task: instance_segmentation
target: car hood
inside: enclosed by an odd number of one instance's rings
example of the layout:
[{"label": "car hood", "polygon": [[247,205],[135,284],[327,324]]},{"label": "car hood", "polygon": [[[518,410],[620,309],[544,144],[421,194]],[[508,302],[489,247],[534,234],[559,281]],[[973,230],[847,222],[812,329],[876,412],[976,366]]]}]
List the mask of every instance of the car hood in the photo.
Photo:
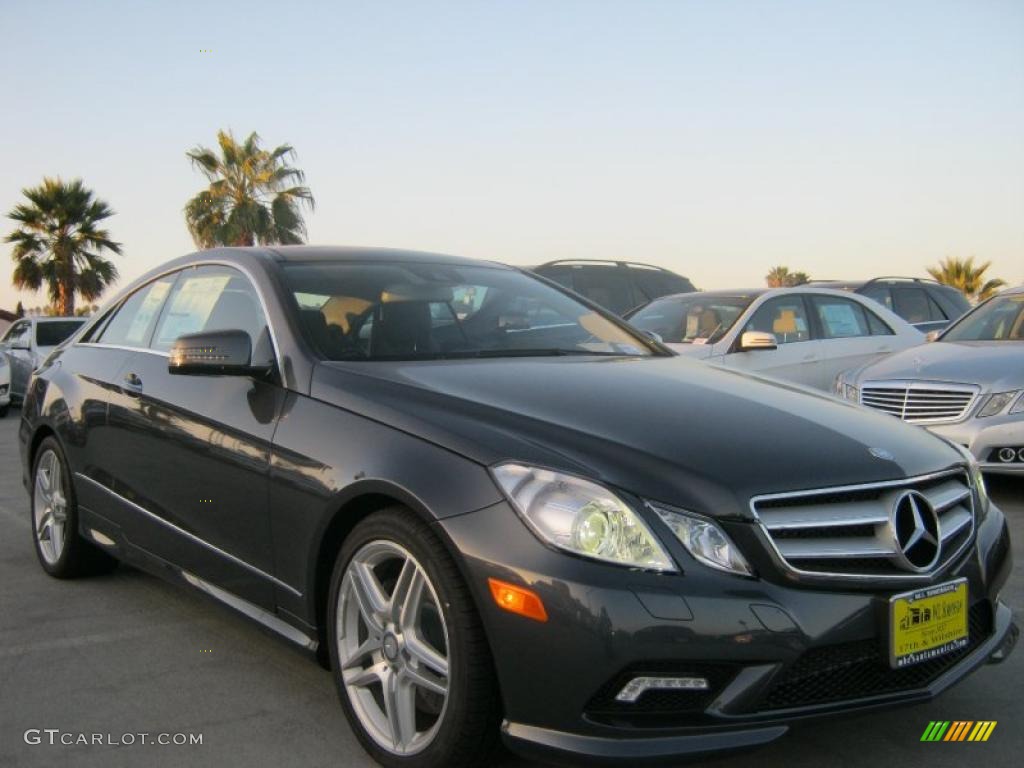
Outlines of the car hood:
[{"label": "car hood", "polygon": [[[399,362],[322,363],[314,369],[311,396],[397,428],[486,465],[506,460],[523,461],[584,475],[643,497],[711,514],[749,518],[749,498],[756,494],[898,479],[946,468],[962,461],[958,453],[931,434],[884,415],[781,383],[752,379],[731,371],[680,358],[569,358],[549,358]],[[891,454],[893,460],[877,458],[870,449]]]},{"label": "car hood", "polygon": [[681,356],[693,359],[705,359],[712,356],[714,345],[706,344],[680,343],[668,343],[667,346]]},{"label": "car hood", "polygon": [[1012,341],[984,341],[950,342],[937,341],[899,352],[866,366],[858,372],[860,381],[894,379],[905,379],[977,384],[988,391],[1001,391],[1024,387],[1024,343]]}]

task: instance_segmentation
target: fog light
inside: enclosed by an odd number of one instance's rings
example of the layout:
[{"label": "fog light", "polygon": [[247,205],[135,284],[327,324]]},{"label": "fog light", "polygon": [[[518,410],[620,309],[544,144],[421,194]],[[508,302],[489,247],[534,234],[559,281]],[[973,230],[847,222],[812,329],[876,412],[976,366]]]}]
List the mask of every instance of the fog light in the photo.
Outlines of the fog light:
[{"label": "fog light", "polygon": [[1001,462],[1008,463],[1015,461],[1018,453],[1013,448],[1005,447],[998,450],[998,457]]},{"label": "fog light", "polygon": [[707,678],[687,677],[638,677],[629,681],[615,697],[616,701],[627,703],[635,703],[647,690],[708,690],[710,686]]},{"label": "fog light", "polygon": [[1024,446],[1017,451],[1017,456],[1019,461],[1024,462]]}]

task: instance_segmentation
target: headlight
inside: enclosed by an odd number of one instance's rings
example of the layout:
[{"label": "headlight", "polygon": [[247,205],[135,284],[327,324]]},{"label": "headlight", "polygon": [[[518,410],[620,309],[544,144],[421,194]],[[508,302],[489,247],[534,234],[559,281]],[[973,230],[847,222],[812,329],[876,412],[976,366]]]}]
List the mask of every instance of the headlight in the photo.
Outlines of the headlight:
[{"label": "headlight", "polygon": [[538,536],[558,548],[593,559],[657,571],[676,571],[672,561],[643,521],[628,505],[606,488],[578,477],[535,467],[506,462],[492,469],[493,476],[525,521]]},{"label": "headlight", "polygon": [[845,400],[855,402],[859,402],[859,388],[849,384],[844,384],[842,394]]},{"label": "headlight", "polygon": [[1019,389],[1018,391],[1003,392],[990,395],[985,404],[980,410],[977,415],[978,418],[990,417],[1001,413],[1009,403],[1013,401],[1020,393]]},{"label": "headlight", "polygon": [[967,463],[971,482],[977,494],[979,506],[978,515],[980,521],[987,514],[989,505],[989,498],[984,478],[979,463],[971,452],[963,446],[957,443],[951,441],[947,441],[952,446],[964,457]]},{"label": "headlight", "polygon": [[743,575],[752,575],[752,569],[738,549],[725,532],[712,520],[676,510],[672,510],[650,503],[651,508],[656,512],[692,556],[701,563],[713,568]]},{"label": "headlight", "polygon": [[1024,394],[1021,394],[1016,403],[1012,407],[1009,412],[1011,414],[1021,413],[1024,412]]}]

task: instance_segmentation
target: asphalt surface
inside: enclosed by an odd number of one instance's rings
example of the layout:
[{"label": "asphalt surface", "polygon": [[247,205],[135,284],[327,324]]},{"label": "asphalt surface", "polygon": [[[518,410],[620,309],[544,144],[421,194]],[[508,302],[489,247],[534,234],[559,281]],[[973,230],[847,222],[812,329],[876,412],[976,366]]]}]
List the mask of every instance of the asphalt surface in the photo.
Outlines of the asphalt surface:
[{"label": "asphalt surface", "polygon": [[[27,495],[21,484],[16,442],[17,414],[0,421],[0,766],[312,766],[373,766],[352,735],[340,711],[330,674],[290,645],[245,618],[199,594],[124,567],[105,577],[79,581],[57,581],[41,571],[32,546]],[[875,714],[826,720],[796,727],[783,739],[759,750],[700,762],[716,768],[738,767],[905,766],[1017,765],[1024,753],[1024,650],[1022,646],[1004,665],[986,667],[932,703]],[[1017,566],[1003,597],[1019,616],[1024,608],[1024,482],[991,481],[992,495],[1010,518]],[[919,737],[930,720],[994,720],[999,722],[987,743],[921,743]],[[117,744],[140,732],[155,740],[162,734],[202,734],[202,745],[148,744]],[[109,734],[113,744],[59,744],[93,734]],[[503,768],[531,765],[507,755],[499,759]],[[44,729],[59,729],[52,746]]]}]

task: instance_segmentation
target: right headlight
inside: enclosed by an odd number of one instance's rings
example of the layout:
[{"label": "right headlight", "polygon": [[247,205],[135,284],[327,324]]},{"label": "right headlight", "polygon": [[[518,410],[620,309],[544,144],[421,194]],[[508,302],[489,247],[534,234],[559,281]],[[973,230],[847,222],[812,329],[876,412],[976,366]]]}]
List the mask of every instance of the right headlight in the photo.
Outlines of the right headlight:
[{"label": "right headlight", "polygon": [[540,538],[556,547],[581,556],[622,565],[659,571],[676,571],[675,567],[660,543],[641,518],[623,501],[605,487],[579,477],[542,468],[515,463],[504,463],[492,468],[493,477],[528,525]]},{"label": "right headlight", "polygon": [[747,576],[752,575],[752,569],[737,547],[721,527],[711,519],[672,509],[668,509],[655,504],[649,504],[687,550],[695,559],[703,564],[716,569]]}]

